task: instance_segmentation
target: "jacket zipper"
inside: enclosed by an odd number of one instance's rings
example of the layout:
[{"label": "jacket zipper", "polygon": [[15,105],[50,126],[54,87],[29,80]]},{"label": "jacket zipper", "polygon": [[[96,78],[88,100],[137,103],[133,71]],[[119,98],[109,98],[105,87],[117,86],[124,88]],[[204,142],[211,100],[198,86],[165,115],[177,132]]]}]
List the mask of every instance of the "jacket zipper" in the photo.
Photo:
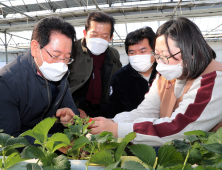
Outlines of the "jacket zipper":
[{"label": "jacket zipper", "polygon": [[[63,92],[60,98],[57,102],[53,107],[51,110],[58,104],[64,95],[65,89],[67,85],[67,80],[65,81],[65,85],[63,91]],[[51,111],[45,116],[46,118],[50,113]],[[67,76],[68,78],[69,74],[69,72]],[[47,83],[48,83],[48,82],[47,81]],[[49,94],[49,93],[48,92],[48,94]],[[50,97],[49,96],[49,98],[50,98]],[[48,108],[47,107],[47,109],[48,109]]]},{"label": "jacket zipper", "polygon": [[49,103],[47,107],[47,108],[43,114],[44,117],[42,117],[42,120],[45,116],[44,115],[45,115],[49,108],[51,102],[50,99],[50,95],[48,83],[46,79],[45,80],[47,87],[48,99]]}]

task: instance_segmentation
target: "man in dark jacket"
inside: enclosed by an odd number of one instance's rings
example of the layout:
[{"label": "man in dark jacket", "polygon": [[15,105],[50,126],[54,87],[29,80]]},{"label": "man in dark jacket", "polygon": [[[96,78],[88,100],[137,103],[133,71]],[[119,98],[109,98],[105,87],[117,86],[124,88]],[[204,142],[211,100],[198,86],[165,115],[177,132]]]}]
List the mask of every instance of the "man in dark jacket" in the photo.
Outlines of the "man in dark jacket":
[{"label": "man in dark jacket", "polygon": [[80,112],[80,117],[88,116],[92,117],[101,116],[105,116],[100,114],[101,107],[108,102],[109,91],[109,87],[111,76],[122,67],[119,54],[117,50],[109,46],[109,42],[113,39],[114,25],[115,21],[114,18],[102,12],[92,12],[88,17],[85,25],[84,36],[83,40],[78,40],[75,44],[73,55],[75,62],[69,65],[70,74],[69,79],[70,88],[72,95],[77,107],[84,110]]},{"label": "man in dark jacket", "polygon": [[156,69],[156,63],[154,57],[150,53],[152,50],[155,34],[150,27],[145,27],[140,29],[139,29],[129,33],[126,38],[125,43],[125,50],[129,57],[129,64],[125,66],[113,75],[110,85],[110,95],[108,103],[103,112],[105,113],[104,117],[112,118],[118,113],[126,111],[130,111],[136,108],[144,99],[144,95],[148,92],[150,87],[152,83],[155,78],[157,72]]},{"label": "man in dark jacket", "polygon": [[[61,123],[55,125],[52,129],[52,131],[57,132],[62,130],[62,124],[66,124],[71,121],[73,116],[80,113],[79,112],[74,103],[69,89],[69,85],[67,79],[69,73],[67,65],[72,63],[73,59],[71,58],[72,46],[76,34],[73,26],[58,17],[49,17],[41,20],[34,26],[31,42],[31,47],[26,54],[15,59],[0,70],[0,129],[3,129],[5,134],[6,133],[16,137],[22,133],[34,127],[38,123],[45,118],[55,116],[59,118]],[[31,144],[34,144],[34,139],[26,137]]]}]

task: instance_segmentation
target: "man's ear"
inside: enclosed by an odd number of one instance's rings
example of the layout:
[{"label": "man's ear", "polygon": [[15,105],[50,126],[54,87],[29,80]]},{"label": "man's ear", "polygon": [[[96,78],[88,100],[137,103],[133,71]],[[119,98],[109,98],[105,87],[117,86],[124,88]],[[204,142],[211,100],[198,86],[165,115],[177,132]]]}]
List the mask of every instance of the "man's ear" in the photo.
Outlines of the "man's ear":
[{"label": "man's ear", "polygon": [[113,38],[113,34],[112,37],[111,37],[109,42],[111,42]]},{"label": "man's ear", "polygon": [[36,40],[32,40],[31,43],[31,55],[35,58],[37,55],[37,53],[39,49],[39,44]]},{"label": "man's ear", "polygon": [[85,39],[87,35],[87,33],[85,29],[84,28],[83,32]]}]

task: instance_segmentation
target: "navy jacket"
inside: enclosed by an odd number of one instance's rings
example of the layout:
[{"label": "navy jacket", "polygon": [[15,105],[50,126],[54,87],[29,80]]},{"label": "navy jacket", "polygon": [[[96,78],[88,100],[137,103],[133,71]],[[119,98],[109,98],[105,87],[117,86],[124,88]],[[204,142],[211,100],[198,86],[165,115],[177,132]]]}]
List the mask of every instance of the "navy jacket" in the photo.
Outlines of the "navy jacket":
[{"label": "navy jacket", "polygon": [[[35,64],[34,59],[31,55],[30,49],[26,54],[17,58],[8,64],[0,70],[0,129],[4,130],[3,132],[11,135],[17,137],[22,133],[32,128],[42,120],[47,117],[51,117],[56,114],[57,109],[67,107],[73,110],[76,115],[79,115],[79,112],[74,103],[72,99],[71,93],[69,89],[69,85],[67,79],[69,72],[67,72],[62,79],[59,86],[58,85],[59,92],[54,102],[52,104],[52,96],[49,84],[47,80],[37,74],[37,69]],[[27,138],[32,145],[34,140],[30,138]]]},{"label": "navy jacket", "polygon": [[125,66],[114,74],[112,77],[110,85],[110,94],[109,98],[108,103],[102,111],[106,114],[105,117],[110,118],[112,118],[117,114],[124,111],[130,111],[136,108],[144,99],[144,95],[148,92],[150,87],[152,83],[155,78],[157,72],[156,69],[156,63],[154,63],[152,72],[148,83],[137,71],[133,69],[131,65],[129,64]]}]

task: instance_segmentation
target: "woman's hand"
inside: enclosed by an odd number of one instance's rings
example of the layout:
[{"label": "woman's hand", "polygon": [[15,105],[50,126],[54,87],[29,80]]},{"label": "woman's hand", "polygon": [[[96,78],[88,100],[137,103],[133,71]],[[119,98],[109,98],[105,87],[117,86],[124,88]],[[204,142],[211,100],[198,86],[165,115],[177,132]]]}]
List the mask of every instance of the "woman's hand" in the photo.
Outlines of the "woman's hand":
[{"label": "woman's hand", "polygon": [[95,117],[97,118],[92,118],[93,122],[94,121],[96,122],[94,123],[87,128],[91,129],[90,133],[93,134],[98,134],[104,131],[112,132],[114,137],[118,138],[118,124],[109,119],[107,119],[103,117]]}]

